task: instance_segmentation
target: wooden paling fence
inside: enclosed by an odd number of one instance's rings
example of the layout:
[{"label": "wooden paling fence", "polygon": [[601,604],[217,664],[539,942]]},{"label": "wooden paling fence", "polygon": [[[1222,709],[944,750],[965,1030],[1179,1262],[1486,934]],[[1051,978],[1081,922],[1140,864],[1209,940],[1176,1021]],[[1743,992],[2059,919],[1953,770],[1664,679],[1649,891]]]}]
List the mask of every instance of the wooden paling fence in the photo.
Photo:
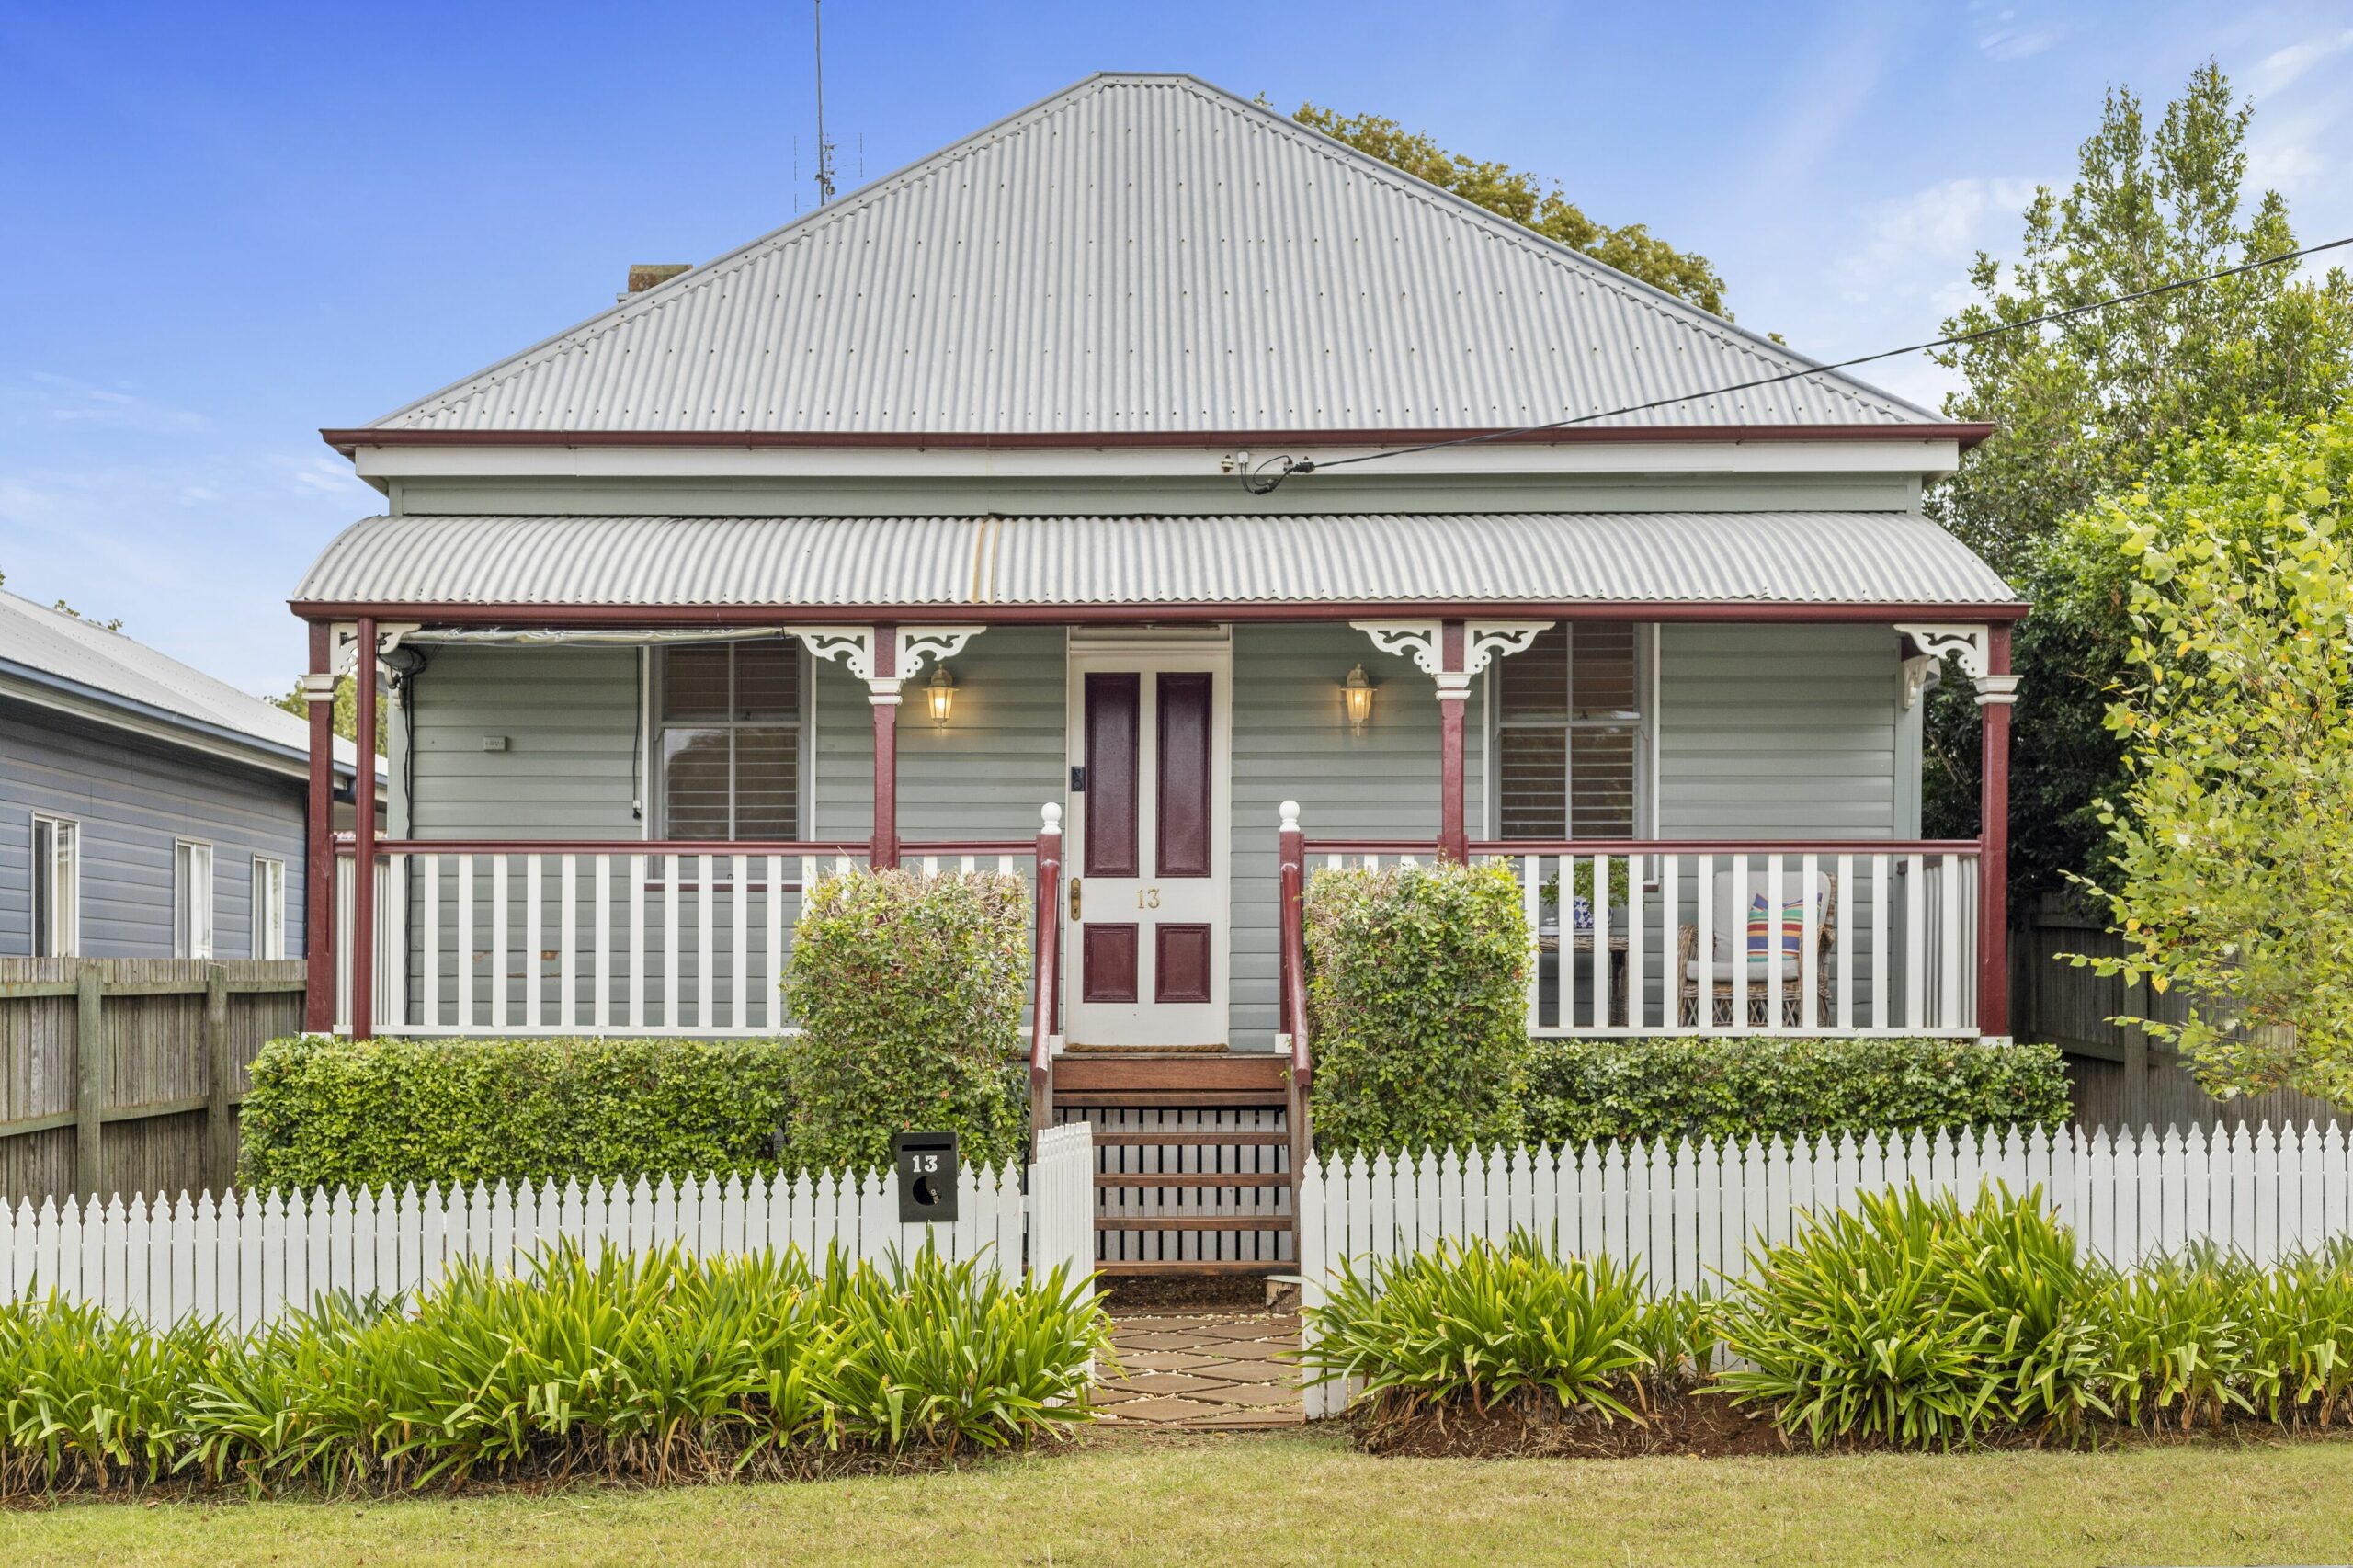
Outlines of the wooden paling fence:
[{"label": "wooden paling fence", "polygon": [[114,1193],[170,1193],[226,1188],[233,1179],[237,1158],[236,1109],[245,1092],[250,1062],[267,1040],[301,1029],[305,967],[301,960],[216,960],[0,958],[0,1200]]},{"label": "wooden paling fence", "polygon": [[[1305,1302],[1320,1304],[1339,1265],[1409,1256],[1445,1239],[1503,1241],[1523,1229],[1566,1254],[1605,1255],[1640,1267],[1655,1291],[1714,1289],[1749,1270],[1751,1240],[1788,1241],[1803,1212],[1851,1207],[1858,1196],[1917,1184],[1970,1198],[1988,1180],[2022,1193],[2034,1186],[2093,1253],[2125,1267],[2209,1241],[2264,1263],[2353,1232],[2353,1148],[2344,1127],[2268,1128],[2119,1132],[2060,1129],[1956,1137],[1949,1134],[1716,1143],[1479,1151],[1313,1160],[1296,1189]],[[1306,1391],[1310,1416],[1337,1415],[1347,1396],[1336,1384]]]},{"label": "wooden paling fence", "polygon": [[853,1261],[912,1255],[928,1241],[950,1259],[978,1258],[1014,1280],[1028,1267],[1086,1269],[1092,1243],[1092,1146],[1085,1126],[1049,1131],[1026,1175],[1017,1166],[967,1170],[953,1223],[902,1225],[893,1178],[880,1171],[580,1183],[368,1191],[234,1193],[220,1198],[24,1203],[0,1214],[0,1300],[55,1293],[160,1326],[192,1314],[247,1329],[336,1291],[359,1299],[412,1294],[442,1279],[460,1259],[517,1272],[544,1249],[567,1240],[592,1254],[607,1244],[634,1254],[678,1244],[702,1256],[796,1248],[820,1263],[834,1246]]}]

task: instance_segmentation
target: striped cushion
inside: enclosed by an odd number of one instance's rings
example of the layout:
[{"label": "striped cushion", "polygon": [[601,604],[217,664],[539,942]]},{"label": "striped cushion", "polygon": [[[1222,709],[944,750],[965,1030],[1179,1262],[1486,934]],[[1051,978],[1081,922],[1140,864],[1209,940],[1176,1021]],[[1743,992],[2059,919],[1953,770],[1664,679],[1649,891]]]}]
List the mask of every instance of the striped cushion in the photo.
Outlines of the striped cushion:
[{"label": "striped cushion", "polygon": [[[1785,903],[1782,908],[1780,939],[1778,945],[1779,955],[1785,958],[1798,958],[1802,954],[1807,914],[1807,902],[1802,898],[1795,902]],[[1768,903],[1765,895],[1759,894],[1752,898],[1747,926],[1746,952],[1751,960],[1764,960],[1776,949],[1769,931]]]}]

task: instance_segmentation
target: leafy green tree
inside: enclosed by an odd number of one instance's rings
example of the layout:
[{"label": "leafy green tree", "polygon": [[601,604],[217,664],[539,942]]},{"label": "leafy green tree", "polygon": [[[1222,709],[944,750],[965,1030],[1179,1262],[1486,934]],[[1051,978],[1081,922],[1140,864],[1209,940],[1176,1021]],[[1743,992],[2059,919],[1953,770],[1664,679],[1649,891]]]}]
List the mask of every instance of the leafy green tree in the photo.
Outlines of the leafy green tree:
[{"label": "leafy green tree", "polygon": [[1297,121],[1723,318],[1733,319],[1723,304],[1723,280],[1705,256],[1677,250],[1638,223],[1616,228],[1597,222],[1541,177],[1498,162],[1475,160],[1444,151],[1426,133],[1405,131],[1399,121],[1372,114],[1348,116],[1308,103],[1291,117]]},{"label": "leafy green tree", "polygon": [[[2212,425],[2228,430],[2266,408],[2298,420],[2326,411],[2353,381],[2353,286],[2338,269],[2317,280],[2290,264],[1954,347],[1938,357],[1967,382],[1945,405],[1952,418],[1993,421],[1998,428],[1929,499],[1929,510],[2035,601],[2014,653],[2023,682],[2014,723],[2012,892],[2022,901],[2097,863],[2103,835],[2094,801],[2115,793],[2121,756],[2102,716],[2128,643],[2119,566],[2058,534],[2060,519],[2131,487],[2167,446]],[[1971,272],[1978,298],[1943,324],[1946,335],[1965,334],[2180,280],[2296,248],[2284,200],[2274,190],[2247,200],[2245,140],[2253,107],[2234,100],[2226,76],[2211,62],[2199,69],[2153,128],[2128,88],[2109,93],[2098,129],[2082,146],[2076,180],[2063,195],[2042,187],[2026,210],[2019,262],[2006,267],[1981,253]],[[1930,833],[1965,835],[1976,829],[1980,752],[1970,691],[1961,685],[1938,693],[1929,711],[1926,813]]]},{"label": "leafy green tree", "polygon": [[[356,743],[358,736],[357,688],[354,677],[347,676],[338,677],[333,709],[333,733],[339,737]],[[274,699],[274,704],[286,711],[308,719],[309,706],[299,677],[288,693]],[[387,756],[389,723],[386,694],[380,690],[376,699],[376,755]]]},{"label": "leafy green tree", "polygon": [[2152,1035],[2176,1042],[2209,1089],[2222,1096],[2290,1088],[2353,1107],[2353,409],[2302,428],[2266,419],[2237,438],[2212,436],[2161,461],[2147,483],[2067,525],[2086,549],[2103,547],[2127,565],[2128,673],[2106,720],[2124,745],[2124,790],[2103,814],[2110,832],[2113,873],[2097,889],[2126,942],[2127,958],[2092,961],[2188,998],[2185,1022],[2141,1021]]}]

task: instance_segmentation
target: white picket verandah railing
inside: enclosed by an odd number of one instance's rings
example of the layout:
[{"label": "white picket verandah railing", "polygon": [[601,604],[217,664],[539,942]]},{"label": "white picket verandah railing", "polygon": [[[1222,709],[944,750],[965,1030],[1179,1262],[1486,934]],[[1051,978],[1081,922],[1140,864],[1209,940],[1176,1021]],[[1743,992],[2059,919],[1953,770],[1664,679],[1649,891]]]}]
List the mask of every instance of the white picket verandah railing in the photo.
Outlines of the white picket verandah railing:
[{"label": "white picket verandah railing", "polygon": [[[2019,1194],[2035,1186],[2091,1253],[2125,1267],[2208,1241],[2263,1263],[2353,1232],[2353,1146],[2345,1127],[2257,1130],[2116,1132],[2063,1129],[1968,1136],[1926,1135],[1713,1143],[1656,1143],[1312,1160],[1296,1190],[1304,1301],[1320,1305],[1341,1259],[1364,1264],[1427,1250],[1441,1238],[1503,1240],[1529,1229],[1564,1254],[1606,1255],[1641,1267],[1654,1290],[1712,1289],[1748,1271],[1750,1241],[1787,1242],[1805,1210],[1849,1208],[1859,1195],[1919,1185],[1972,1198],[1983,1181],[2001,1181]],[[1310,1416],[1337,1414],[1345,1396],[1330,1384],[1307,1391]]]},{"label": "white picket verandah railing", "polygon": [[567,1239],[593,1254],[605,1243],[635,1254],[677,1244],[700,1256],[796,1248],[821,1265],[833,1245],[852,1260],[881,1262],[932,1244],[951,1259],[979,1258],[1016,1280],[1028,1267],[1088,1271],[1092,1240],[1092,1138],[1084,1125],[1049,1131],[1026,1174],[1017,1167],[968,1169],[953,1223],[902,1225],[892,1177],[881,1171],[581,1183],[322,1193],[265,1192],[80,1205],[72,1199],[0,1211],[0,1301],[52,1291],[160,1326],[192,1313],[246,1330],[328,1292],[386,1296],[429,1288],[462,1258],[520,1271],[541,1248]]},{"label": "white picket verandah railing", "polygon": [[[1532,946],[1527,993],[1528,1030],[1533,1038],[1680,1034],[1973,1037],[1977,1032],[1978,850],[1974,844],[1927,842],[1880,845],[1859,840],[1787,844],[1627,842],[1581,845],[1487,841],[1472,845],[1473,860],[1507,865],[1520,884]],[[1802,943],[1793,962],[1740,961],[1758,901],[1774,912],[1802,904]],[[1428,848],[1308,842],[1307,871],[1433,863]]]},{"label": "white picket verandah railing", "polygon": [[[414,1035],[624,1034],[710,1037],[790,1032],[780,987],[804,892],[821,878],[863,866],[865,846],[551,845],[405,842],[377,856],[371,1006],[373,1032]],[[910,846],[902,865],[928,875],[984,870],[1026,874],[1030,846],[1010,845],[938,853]],[[351,857],[336,858],[336,1028],[348,1028],[353,944]]]}]

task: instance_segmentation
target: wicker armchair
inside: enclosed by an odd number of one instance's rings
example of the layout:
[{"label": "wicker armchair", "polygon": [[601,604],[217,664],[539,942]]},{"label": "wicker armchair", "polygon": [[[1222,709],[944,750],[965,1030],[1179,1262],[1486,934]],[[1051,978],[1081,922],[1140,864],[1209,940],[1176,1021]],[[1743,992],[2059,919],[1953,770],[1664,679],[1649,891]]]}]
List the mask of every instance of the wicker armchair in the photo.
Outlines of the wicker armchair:
[{"label": "wicker armchair", "polygon": [[[1766,959],[1747,959],[1744,1020],[1733,1019],[1733,954],[1745,949],[1747,912],[1734,909],[1731,872],[1718,871],[1713,878],[1710,1027],[1766,1026],[1771,977]],[[1816,949],[1816,1019],[1828,1019],[1833,1014],[1833,965],[1831,961],[1837,886],[1836,875],[1818,872],[1808,908],[1808,929],[1801,939]],[[1699,1024],[1700,989],[1697,924],[1684,924],[1678,929],[1677,965],[1680,998],[1679,1019],[1684,1028]],[[1796,1028],[1802,1022],[1802,962],[1799,957],[1780,957],[1779,1028]],[[1768,896],[1762,876],[1751,874],[1750,897]],[[1784,898],[1792,900],[1803,888],[1785,884]]]}]

